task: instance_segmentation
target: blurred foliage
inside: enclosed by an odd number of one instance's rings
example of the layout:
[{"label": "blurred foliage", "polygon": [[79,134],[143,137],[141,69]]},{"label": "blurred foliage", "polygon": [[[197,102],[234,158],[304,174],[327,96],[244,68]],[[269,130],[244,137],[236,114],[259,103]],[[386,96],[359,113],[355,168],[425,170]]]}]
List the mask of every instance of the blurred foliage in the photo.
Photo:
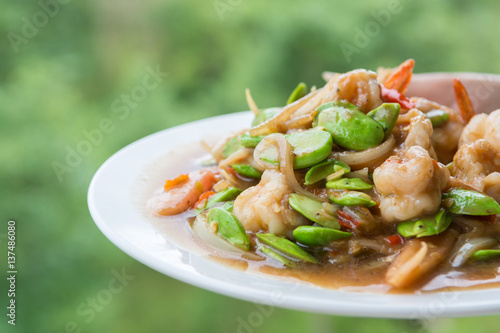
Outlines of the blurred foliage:
[{"label": "blurred foliage", "polygon": [[[0,166],[0,209],[3,228],[0,232],[2,268],[6,260],[6,220],[15,219],[18,224],[18,307],[16,332],[73,332],[72,321],[84,332],[243,332],[237,318],[246,318],[255,308],[254,304],[222,296],[190,286],[162,275],[131,259],[108,241],[95,226],[88,212],[86,194],[91,177],[100,165],[117,150],[142,137],[168,127],[202,118],[246,109],[243,91],[248,86],[260,107],[282,105],[298,81],[322,86],[321,71],[328,70],[341,72],[354,68],[393,67],[409,57],[416,59],[416,72],[439,71],[462,71],[500,73],[500,45],[498,41],[500,2],[492,0],[480,2],[451,0],[439,1],[301,1],[169,1],[151,0],[65,1],[2,1],[0,20],[2,40],[0,51]],[[439,319],[422,322],[382,319],[356,319],[276,309],[255,332],[343,331],[364,332],[492,332],[500,317]],[[103,118],[110,118],[115,128],[59,181],[52,165],[54,161],[64,163],[68,149],[74,149],[85,137],[83,132],[96,129]],[[77,312],[79,306],[108,285],[113,268],[137,277],[90,320]],[[170,74],[121,120],[112,105],[142,82],[149,66]],[[401,12],[390,16],[388,23],[358,48],[359,36],[390,2],[399,5]],[[358,51],[347,58],[341,48],[343,42],[357,47]],[[40,3],[51,3],[48,10],[54,13],[44,21]],[[28,39],[23,32],[29,24],[38,23]],[[6,287],[3,269],[0,285],[3,305]],[[2,316],[0,332],[13,331]],[[23,42],[12,42],[13,34],[22,38]]]}]

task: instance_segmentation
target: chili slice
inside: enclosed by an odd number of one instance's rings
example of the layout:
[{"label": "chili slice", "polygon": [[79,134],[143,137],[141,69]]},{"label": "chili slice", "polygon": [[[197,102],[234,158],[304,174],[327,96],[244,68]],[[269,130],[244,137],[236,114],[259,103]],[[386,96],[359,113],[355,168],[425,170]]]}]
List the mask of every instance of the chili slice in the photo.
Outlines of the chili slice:
[{"label": "chili slice", "polygon": [[199,208],[198,206],[205,201],[211,196],[215,194],[215,192],[213,191],[210,191],[203,193],[195,204],[194,206],[195,208]]},{"label": "chili slice", "polygon": [[411,109],[415,108],[415,103],[412,102],[403,94],[394,89],[389,89],[381,85],[381,93],[382,99],[386,102],[395,103],[399,103],[403,108],[407,109]]},{"label": "chili slice", "polygon": [[404,242],[404,238],[400,235],[399,234],[396,234],[388,236],[385,238],[388,243],[392,246],[401,244]]},{"label": "chili slice", "polygon": [[181,184],[184,183],[189,180],[189,175],[187,174],[181,174],[181,175],[172,180],[166,180],[166,182],[164,186],[164,190],[166,191],[173,187]]},{"label": "chili slice", "polygon": [[338,210],[337,213],[339,219],[338,221],[340,225],[349,229],[356,229],[361,223],[362,222],[355,219],[355,218],[345,212],[341,210]]}]

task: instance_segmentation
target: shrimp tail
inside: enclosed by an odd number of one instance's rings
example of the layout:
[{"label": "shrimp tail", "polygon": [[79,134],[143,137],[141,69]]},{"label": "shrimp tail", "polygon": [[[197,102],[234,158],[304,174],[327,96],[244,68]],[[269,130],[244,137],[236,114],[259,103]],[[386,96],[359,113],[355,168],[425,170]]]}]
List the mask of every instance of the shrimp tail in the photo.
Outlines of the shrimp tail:
[{"label": "shrimp tail", "polygon": [[384,87],[390,89],[394,89],[403,94],[407,89],[412,77],[412,74],[415,63],[414,59],[408,59],[396,68],[392,74],[385,79],[383,83]]},{"label": "shrimp tail", "polygon": [[453,81],[454,88],[457,104],[458,104],[459,114],[464,124],[467,124],[474,115],[476,114],[470,98],[465,87],[458,78],[454,78]]}]

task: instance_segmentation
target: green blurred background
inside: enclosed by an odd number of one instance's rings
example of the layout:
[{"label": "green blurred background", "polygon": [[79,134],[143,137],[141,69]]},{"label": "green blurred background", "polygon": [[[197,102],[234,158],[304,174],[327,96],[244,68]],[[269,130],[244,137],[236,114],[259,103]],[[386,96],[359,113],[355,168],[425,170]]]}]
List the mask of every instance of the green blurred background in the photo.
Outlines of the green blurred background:
[{"label": "green blurred background", "polygon": [[[1,305],[7,306],[5,275],[7,220],[17,221],[17,258],[18,262],[17,301],[17,326],[7,325],[5,314],[0,317],[0,332],[248,332],[242,325],[257,309],[254,304],[211,293],[164,276],[128,257],[103,236],[89,216],[86,199],[88,185],[97,168],[117,150],[142,137],[169,127],[202,118],[247,109],[243,89],[249,86],[259,106],[279,106],[299,81],[322,86],[320,74],[323,70],[342,71],[361,67],[375,70],[380,65],[393,66],[412,56],[416,61],[416,72],[439,71],[463,71],[500,73],[500,45],[498,41],[500,1],[334,1],[330,0],[293,2],[284,0],[264,1],[227,0],[215,1],[136,0],[72,1],[2,1],[0,15],[1,48],[0,53],[0,215]],[[433,319],[422,321],[353,318],[321,315],[276,308],[253,332],[462,332],[498,332],[500,316],[454,319]],[[76,149],[85,138],[85,131],[97,129],[102,118],[110,118],[115,127],[78,162],[58,174],[54,170],[54,162],[64,164],[69,149]],[[122,97],[141,85],[148,72],[147,67],[168,73],[156,88],[150,90],[130,107],[128,114],[114,112]],[[89,312],[91,299],[107,288],[115,269],[136,277]]]}]

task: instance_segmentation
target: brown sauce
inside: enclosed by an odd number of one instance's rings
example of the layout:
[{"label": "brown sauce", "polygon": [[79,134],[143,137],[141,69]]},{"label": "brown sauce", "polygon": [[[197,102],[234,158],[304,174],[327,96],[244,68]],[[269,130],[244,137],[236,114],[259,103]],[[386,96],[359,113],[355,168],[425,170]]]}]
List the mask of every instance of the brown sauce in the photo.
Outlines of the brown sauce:
[{"label": "brown sauce", "polygon": [[318,265],[305,265],[293,268],[285,267],[280,263],[270,258],[263,258],[259,260],[244,259],[240,254],[223,251],[205,243],[193,233],[190,223],[189,213],[168,217],[160,217],[154,216],[147,210],[146,203],[162,185],[166,179],[174,178],[180,174],[202,168],[201,162],[209,158],[200,145],[192,144],[169,152],[147,167],[137,181],[133,190],[135,202],[163,237],[187,250],[249,274],[262,274],[284,280],[316,285],[321,287],[346,291],[385,293],[399,293],[449,291],[500,287],[500,275],[499,260],[484,262],[470,262],[458,269],[452,269],[444,262],[421,283],[416,285],[411,289],[395,289],[385,283],[385,274],[390,262],[384,262],[383,257],[376,257],[361,259],[354,257],[343,263],[332,261],[326,256],[321,257],[322,262]]}]

